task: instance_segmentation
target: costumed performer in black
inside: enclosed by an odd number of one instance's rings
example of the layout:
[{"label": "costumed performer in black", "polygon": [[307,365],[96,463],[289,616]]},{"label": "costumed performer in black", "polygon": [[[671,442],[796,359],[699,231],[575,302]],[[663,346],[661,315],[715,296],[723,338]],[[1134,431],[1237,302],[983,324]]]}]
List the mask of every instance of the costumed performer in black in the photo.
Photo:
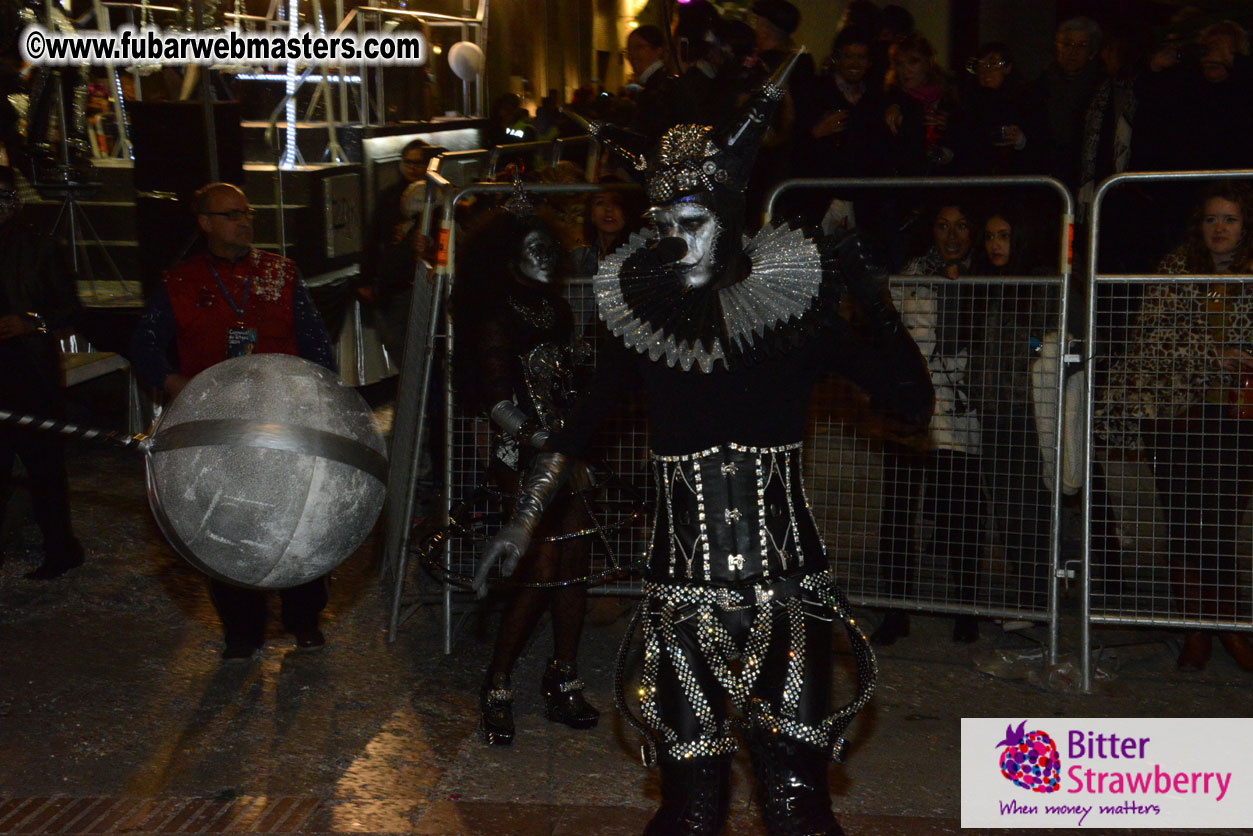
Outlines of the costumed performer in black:
[{"label": "costumed performer in black", "polygon": [[[486,477],[490,488],[511,500],[518,490],[521,476],[573,397],[575,361],[572,312],[562,295],[557,265],[564,259],[554,226],[537,215],[520,186],[504,208],[493,210],[464,248],[452,297],[455,328],[454,377],[459,394],[476,413],[488,415],[495,430]],[[586,607],[587,584],[571,580],[588,576],[589,546],[587,535],[565,536],[589,530],[586,506],[568,490],[552,506],[515,576],[521,584],[550,584],[544,587],[520,585],[511,589],[489,666],[480,692],[481,730],[488,745],[509,745],[514,738],[512,670],[545,608],[551,611],[555,649],[541,682],[547,718],[580,730],[596,726],[599,713],[584,700],[575,665]]]},{"label": "costumed performer in black", "polygon": [[[773,834],[841,834],[830,806],[827,764],[843,747],[842,733],[873,688],[875,660],[834,579],[802,485],[800,452],[812,387],[828,372],[838,372],[863,387],[878,406],[917,426],[926,425],[932,406],[933,392],[922,357],[884,293],[886,270],[860,238],[818,242],[788,227],[773,227],[744,241],[744,184],[793,62],[787,62],[723,129],[691,125],[673,126],[648,157],[625,145],[632,139],[607,126],[592,125],[593,136],[615,148],[648,185],[653,227],[604,261],[593,282],[600,315],[609,331],[592,388],[532,464],[511,521],[483,555],[475,582],[482,586],[496,558],[509,575],[594,427],[629,389],[644,389],[659,497],[643,602],[644,659],[640,693],[647,730],[646,752],[660,754],[662,805],[645,831],[650,834],[716,834],[726,821],[732,755],[736,748],[727,698],[740,710],[767,830]],[[831,712],[834,618],[844,623],[857,665],[858,691],[850,704]],[[866,338],[837,313],[846,292],[866,319]]]}]

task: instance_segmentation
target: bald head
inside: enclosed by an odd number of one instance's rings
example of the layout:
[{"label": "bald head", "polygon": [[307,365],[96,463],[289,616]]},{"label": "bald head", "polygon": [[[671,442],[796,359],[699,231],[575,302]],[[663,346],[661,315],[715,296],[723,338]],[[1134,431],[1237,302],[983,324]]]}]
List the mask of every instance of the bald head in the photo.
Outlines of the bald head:
[{"label": "bald head", "polygon": [[191,207],[209,250],[215,256],[232,260],[241,258],[249,252],[253,241],[252,210],[245,194],[238,187],[228,183],[212,183],[200,189],[192,196]]}]

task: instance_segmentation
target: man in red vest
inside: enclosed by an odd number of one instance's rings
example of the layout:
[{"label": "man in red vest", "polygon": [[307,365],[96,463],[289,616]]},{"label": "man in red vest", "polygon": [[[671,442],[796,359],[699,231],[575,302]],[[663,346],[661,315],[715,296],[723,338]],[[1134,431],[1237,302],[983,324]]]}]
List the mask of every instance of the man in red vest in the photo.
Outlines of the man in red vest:
[{"label": "man in red vest", "polygon": [[[292,260],[253,248],[253,211],[243,191],[228,183],[211,183],[195,193],[190,206],[204,239],[205,250],[164,273],[162,286],[152,294],[131,341],[131,363],[143,381],[174,398],[197,373],[228,358],[254,353],[280,353],[300,356],[334,371],[335,365],[327,332]],[[225,639],[224,661],[249,661],[263,645],[267,610],[265,593],[210,579],[210,595],[224,627]],[[327,600],[325,577],[281,592],[283,626],[295,636],[298,649],[312,650],[325,644],[317,619]]]}]

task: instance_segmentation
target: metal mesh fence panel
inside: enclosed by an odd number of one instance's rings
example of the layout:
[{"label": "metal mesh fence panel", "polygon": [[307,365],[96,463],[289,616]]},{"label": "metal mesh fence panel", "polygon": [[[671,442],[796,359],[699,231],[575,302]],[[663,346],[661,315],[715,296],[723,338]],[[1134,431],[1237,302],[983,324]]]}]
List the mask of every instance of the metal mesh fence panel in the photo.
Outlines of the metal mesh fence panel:
[{"label": "metal mesh fence panel", "polygon": [[1097,372],[1092,408],[1093,441],[1090,564],[1092,621],[1156,624],[1252,626],[1248,500],[1253,484],[1253,366],[1241,364],[1241,353],[1253,349],[1253,282],[1242,278],[1160,277],[1098,277],[1093,354]]},{"label": "metal mesh fence panel", "polygon": [[838,575],[853,601],[859,604],[1042,619],[1047,615],[1052,563],[1052,447],[1056,444],[1058,373],[1057,352],[1044,349],[1059,342],[1061,279],[948,279],[895,277],[892,291],[904,320],[926,357],[937,393],[937,407],[928,433],[908,433],[871,411],[849,384],[831,380],[816,392],[806,448],[809,495]]}]

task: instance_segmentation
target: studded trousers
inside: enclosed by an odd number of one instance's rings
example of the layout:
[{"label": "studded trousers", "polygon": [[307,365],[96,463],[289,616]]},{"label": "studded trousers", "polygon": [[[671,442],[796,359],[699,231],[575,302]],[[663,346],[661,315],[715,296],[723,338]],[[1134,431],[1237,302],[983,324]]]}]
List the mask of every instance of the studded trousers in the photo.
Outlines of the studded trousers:
[{"label": "studded trousers", "polygon": [[833,582],[826,572],[783,581],[748,591],[651,584],[645,594],[644,667],[641,689],[643,715],[660,747],[664,804],[646,833],[718,833],[725,814],[726,781],[731,756],[738,746],[727,709],[733,703],[747,720],[746,734],[771,834],[840,832],[831,813],[826,774],[834,738],[866,699],[874,674],[873,656],[854,642],[862,689],[854,702],[832,714],[830,700],[833,654],[832,622],[840,617]]}]

